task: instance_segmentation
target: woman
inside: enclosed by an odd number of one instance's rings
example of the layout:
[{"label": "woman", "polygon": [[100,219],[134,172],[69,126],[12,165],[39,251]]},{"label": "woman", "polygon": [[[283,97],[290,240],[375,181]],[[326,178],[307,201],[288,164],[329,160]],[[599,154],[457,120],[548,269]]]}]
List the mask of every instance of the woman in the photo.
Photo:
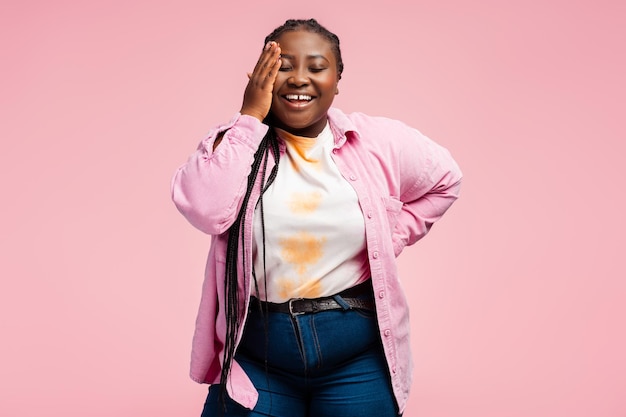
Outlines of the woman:
[{"label": "woman", "polygon": [[227,124],[215,128],[173,178],[172,193],[177,207],[196,228],[213,235],[192,348],[191,377],[198,382],[211,384],[202,416],[397,416],[404,412],[411,380],[408,308],[398,277],[395,258],[404,248],[424,236],[458,196],[461,174],[448,151],[401,122],[354,113],[349,115],[331,107],[343,69],[338,37],[313,20],[289,20],[266,38],[262,54],[249,78],[240,112]]}]

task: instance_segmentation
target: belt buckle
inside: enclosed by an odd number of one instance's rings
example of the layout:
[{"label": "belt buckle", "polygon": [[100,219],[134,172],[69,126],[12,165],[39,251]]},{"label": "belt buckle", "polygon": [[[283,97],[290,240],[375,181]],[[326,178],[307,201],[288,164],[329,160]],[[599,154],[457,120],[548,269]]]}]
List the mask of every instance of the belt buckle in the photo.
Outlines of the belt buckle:
[{"label": "belt buckle", "polygon": [[296,301],[303,300],[303,298],[293,298],[288,300],[288,306],[289,312],[292,317],[305,314],[305,312],[304,311],[300,312],[294,312],[293,309],[293,302]]}]

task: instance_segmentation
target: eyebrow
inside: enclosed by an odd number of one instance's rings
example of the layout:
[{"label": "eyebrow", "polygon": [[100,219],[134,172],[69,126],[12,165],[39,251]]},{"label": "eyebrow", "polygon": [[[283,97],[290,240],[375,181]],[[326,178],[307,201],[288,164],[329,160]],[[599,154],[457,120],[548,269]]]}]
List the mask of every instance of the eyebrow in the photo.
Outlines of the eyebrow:
[{"label": "eyebrow", "polygon": [[[328,62],[330,62],[326,57],[320,54],[312,54],[314,55],[309,55],[305,58],[310,59],[314,59],[319,58],[323,59]],[[295,56],[287,54],[281,54],[280,56],[281,58],[292,59],[292,60],[295,59]]]}]

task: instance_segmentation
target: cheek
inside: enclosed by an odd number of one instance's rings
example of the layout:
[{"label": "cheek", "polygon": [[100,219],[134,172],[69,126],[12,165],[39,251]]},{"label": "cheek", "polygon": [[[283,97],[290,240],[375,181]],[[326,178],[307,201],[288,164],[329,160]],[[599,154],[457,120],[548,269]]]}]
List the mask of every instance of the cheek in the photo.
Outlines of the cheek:
[{"label": "cheek", "polygon": [[333,82],[329,82],[325,87],[326,95],[326,100],[333,100],[335,95],[336,95],[337,89],[337,83]]},{"label": "cheek", "polygon": [[337,89],[338,84],[338,80],[337,79],[333,77],[329,77],[328,79],[322,80],[320,81],[320,85],[327,94],[331,93],[334,95]]}]

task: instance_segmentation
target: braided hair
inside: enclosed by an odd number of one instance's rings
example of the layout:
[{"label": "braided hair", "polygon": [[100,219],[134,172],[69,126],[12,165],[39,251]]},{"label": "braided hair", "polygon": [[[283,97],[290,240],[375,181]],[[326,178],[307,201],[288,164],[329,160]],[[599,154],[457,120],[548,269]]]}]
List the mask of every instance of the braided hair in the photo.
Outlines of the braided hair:
[{"label": "braided hair", "polygon": [[[280,156],[278,142],[274,129],[270,128],[262,140],[255,154],[250,173],[248,177],[247,186],[239,213],[235,221],[228,230],[225,272],[225,297],[226,333],[224,349],[224,360],[221,371],[220,382],[223,388],[220,393],[225,406],[225,387],[235,353],[236,338],[241,324],[241,310],[238,286],[238,262],[239,244],[244,245],[244,227],[249,200],[259,172],[261,176],[261,196],[259,202],[261,213],[261,221],[264,222],[263,209],[263,194],[275,179],[278,168]],[[270,151],[275,161],[275,164],[265,182],[266,172]],[[242,269],[246,271],[247,262],[245,249],[241,258]],[[255,288],[258,294],[258,281],[253,273]],[[263,222],[263,246],[265,241],[265,230]]]},{"label": "braided hair", "polygon": [[[241,208],[235,221],[228,231],[228,237],[226,257],[225,288],[225,295],[226,333],[224,349],[224,360],[221,371],[220,382],[223,388],[220,393],[224,402],[225,387],[235,354],[236,337],[242,324],[241,317],[240,295],[238,289],[238,265],[241,261],[243,271],[247,270],[247,263],[252,261],[245,258],[246,252],[242,250],[242,257],[239,261],[239,244],[243,246],[244,238],[244,224],[251,194],[255,185],[259,172],[261,177],[259,206],[263,246],[263,265],[265,256],[265,233],[263,207],[263,194],[276,178],[280,156],[278,141],[274,130],[271,125],[271,115],[267,115],[264,121],[270,128],[261,142],[255,154]],[[343,68],[339,43],[339,37],[322,26],[314,19],[303,20],[289,19],[265,38],[264,45],[271,41],[277,41],[283,33],[301,30],[319,34],[329,42],[336,58],[338,75],[340,79]],[[266,180],[266,170],[270,152],[275,160],[275,164]],[[253,269],[252,275],[257,295],[259,291],[256,275]],[[266,320],[266,346],[268,344]]]}]

